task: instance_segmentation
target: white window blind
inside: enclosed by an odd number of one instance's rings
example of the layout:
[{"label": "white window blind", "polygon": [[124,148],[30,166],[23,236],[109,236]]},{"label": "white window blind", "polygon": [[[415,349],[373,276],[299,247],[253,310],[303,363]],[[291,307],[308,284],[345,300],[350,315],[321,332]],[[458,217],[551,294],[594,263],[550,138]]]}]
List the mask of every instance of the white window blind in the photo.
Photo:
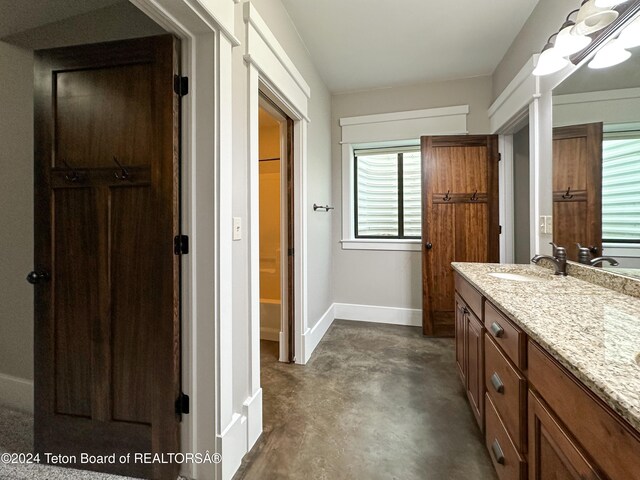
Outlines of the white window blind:
[{"label": "white window blind", "polygon": [[617,240],[628,241],[640,241],[640,133],[625,132],[620,134],[605,134],[603,145],[602,211],[603,237],[605,241]]},{"label": "white window blind", "polygon": [[415,146],[409,147],[378,150],[355,150],[355,176],[356,184],[355,207],[355,229],[356,237],[383,238],[420,238],[421,232],[421,174],[420,153]]}]

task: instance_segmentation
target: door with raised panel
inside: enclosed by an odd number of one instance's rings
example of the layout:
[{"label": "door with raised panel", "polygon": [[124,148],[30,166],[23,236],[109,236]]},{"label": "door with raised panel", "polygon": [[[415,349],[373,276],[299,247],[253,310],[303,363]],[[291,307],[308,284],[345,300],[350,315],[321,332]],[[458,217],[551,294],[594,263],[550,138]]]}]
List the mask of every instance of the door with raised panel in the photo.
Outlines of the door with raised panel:
[{"label": "door with raised panel", "polygon": [[484,427],[484,408],[483,406],[484,398],[484,329],[482,323],[477,319],[473,313],[469,312],[466,316],[467,320],[467,378],[467,395],[474,415],[482,431]]},{"label": "door with raised panel", "polygon": [[454,276],[451,262],[499,262],[498,183],[498,138],[494,135],[467,135],[463,136],[438,136],[422,137],[422,230],[423,334],[433,336],[453,336],[455,328]]},{"label": "door with raised panel", "polygon": [[[174,253],[174,238],[178,233],[179,97],[174,91],[174,77],[178,72],[178,41],[169,35],[139,39],[56,49],[36,52],[35,89],[35,273],[29,276],[35,287],[35,451],[69,455],[124,455],[130,453],[167,453],[179,451],[179,418],[175,408],[180,389],[179,258]],[[176,479],[177,466],[170,463],[79,463],[70,466],[132,476]]]},{"label": "door with raised panel", "polygon": [[464,385],[466,386],[466,362],[465,345],[467,316],[469,312],[468,308],[462,299],[457,294],[455,297],[455,317],[456,363],[460,377]]}]

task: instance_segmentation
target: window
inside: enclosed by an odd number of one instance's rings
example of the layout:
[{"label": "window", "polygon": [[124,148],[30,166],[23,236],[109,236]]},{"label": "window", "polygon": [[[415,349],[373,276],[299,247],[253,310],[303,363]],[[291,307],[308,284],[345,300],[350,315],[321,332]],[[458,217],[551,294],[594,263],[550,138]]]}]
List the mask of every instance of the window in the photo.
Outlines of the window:
[{"label": "window", "polygon": [[419,239],[421,235],[421,156],[418,146],[366,149],[354,149],[354,175],[355,179],[354,200],[355,238],[387,239]]},{"label": "window", "polygon": [[611,243],[640,243],[640,131],[620,131],[605,133],[603,144],[602,212],[603,241]]}]

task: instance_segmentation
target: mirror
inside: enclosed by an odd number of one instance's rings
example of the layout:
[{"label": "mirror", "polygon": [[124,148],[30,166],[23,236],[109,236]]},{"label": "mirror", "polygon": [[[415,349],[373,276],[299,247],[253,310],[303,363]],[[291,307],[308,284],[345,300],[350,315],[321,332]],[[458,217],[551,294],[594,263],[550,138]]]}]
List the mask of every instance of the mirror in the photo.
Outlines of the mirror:
[{"label": "mirror", "polygon": [[[585,64],[557,87],[553,92],[553,237],[556,243],[567,247],[569,260],[587,263],[598,257],[612,257],[620,264],[614,267],[606,259],[596,265],[627,275],[640,278],[640,48],[630,49],[632,55],[628,60],[612,67],[596,70]],[[581,244],[583,250],[578,250],[577,243]]]}]

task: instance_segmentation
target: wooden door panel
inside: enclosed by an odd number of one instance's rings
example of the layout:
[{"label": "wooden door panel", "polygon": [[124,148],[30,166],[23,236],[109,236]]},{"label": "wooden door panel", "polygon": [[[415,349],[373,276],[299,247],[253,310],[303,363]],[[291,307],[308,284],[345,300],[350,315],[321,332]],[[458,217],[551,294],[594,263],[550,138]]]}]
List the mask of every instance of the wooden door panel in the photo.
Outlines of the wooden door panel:
[{"label": "wooden door panel", "polygon": [[[82,452],[100,455],[134,453],[166,453],[179,451],[179,418],[175,407],[180,388],[179,257],[173,253],[173,238],[179,233],[178,206],[179,99],[173,88],[177,67],[177,39],[169,35],[36,52],[35,141],[36,265],[51,272],[51,282],[36,287],[35,386],[35,450],[79,456]],[[67,465],[122,475],[175,479],[179,467],[174,464],[88,464]]]},{"label": "wooden door panel", "polygon": [[161,285],[157,277],[144,278],[154,270],[153,257],[145,251],[154,241],[154,230],[152,213],[151,189],[147,187],[111,187],[111,223],[112,241],[110,253],[112,286],[111,300],[112,310],[111,314],[113,357],[112,363],[113,407],[113,420],[150,424],[153,398],[148,393],[153,387],[149,373],[154,367],[153,344],[145,339],[151,340],[161,313],[157,307],[160,303],[153,300]]},{"label": "wooden door panel", "polygon": [[556,244],[566,247],[568,259],[577,261],[579,252],[575,243],[580,243],[584,246],[596,248],[599,254],[602,249],[602,149],[603,123],[590,124],[553,128],[553,239]]},{"label": "wooden door panel", "polygon": [[443,136],[439,137],[422,137],[422,186],[423,204],[422,227],[423,251],[423,331],[425,335],[452,335],[455,329],[454,279],[451,261],[497,262],[499,258],[498,192],[498,152],[496,136]]},{"label": "wooden door panel", "polygon": [[[153,83],[146,80],[153,77],[153,66],[149,64],[115,66],[110,68],[61,72],[55,74],[56,93],[55,123],[57,140],[54,161],[56,167],[64,167],[63,159],[76,168],[114,167],[113,156],[119,157],[121,162],[128,165],[148,165],[152,149],[150,143],[154,114],[154,94]],[[77,135],[80,130],[85,135]]]},{"label": "wooden door panel", "polygon": [[78,416],[90,417],[92,412],[91,374],[92,354],[92,321],[98,317],[97,286],[97,258],[90,247],[96,244],[98,237],[97,228],[93,219],[97,213],[95,194],[89,189],[79,188],[55,191],[53,200],[55,223],[53,260],[56,266],[53,281],[57,288],[54,304],[53,321],[55,325],[54,357],[55,379],[55,408],[57,413]]}]

